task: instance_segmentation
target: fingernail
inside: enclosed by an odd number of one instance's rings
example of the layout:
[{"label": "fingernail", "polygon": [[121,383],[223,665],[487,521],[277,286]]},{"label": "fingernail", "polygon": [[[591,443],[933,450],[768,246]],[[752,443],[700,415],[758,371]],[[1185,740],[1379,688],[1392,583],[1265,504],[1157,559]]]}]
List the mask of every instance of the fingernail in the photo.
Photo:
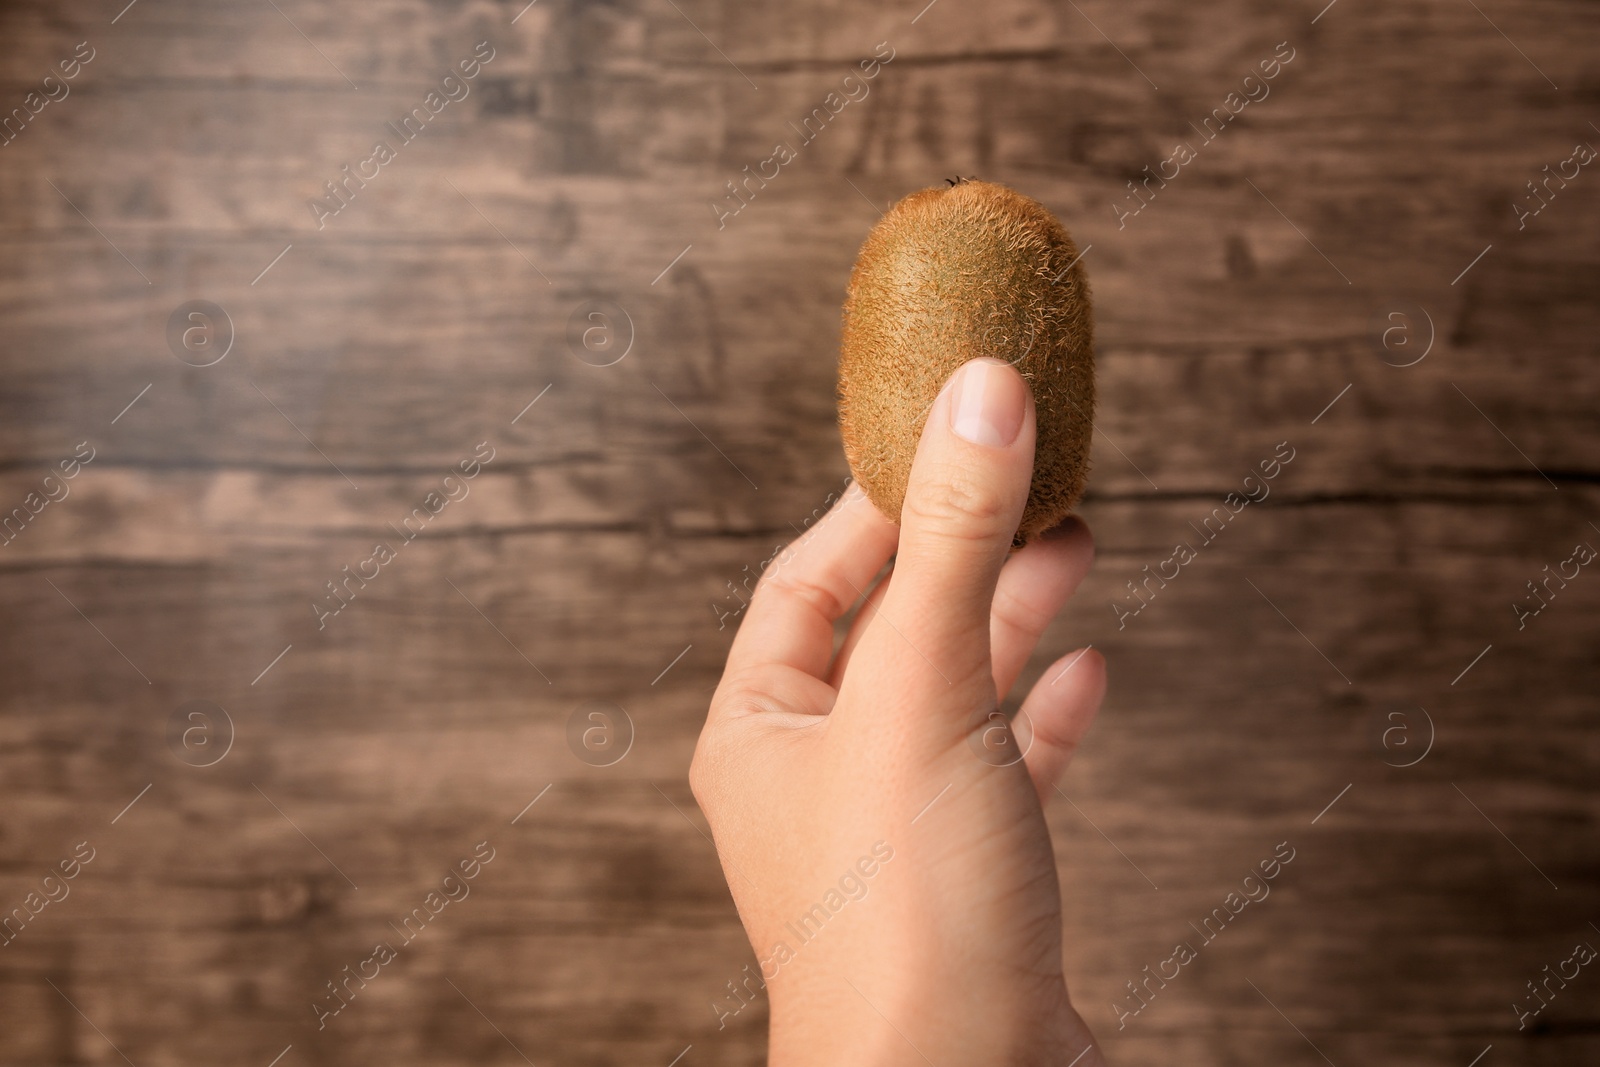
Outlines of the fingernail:
[{"label": "fingernail", "polygon": [[1016,438],[1023,422],[1026,402],[1026,386],[1019,375],[1003,362],[986,358],[970,360],[958,370],[951,383],[950,426],[955,434],[975,444],[998,447],[1009,446]]}]

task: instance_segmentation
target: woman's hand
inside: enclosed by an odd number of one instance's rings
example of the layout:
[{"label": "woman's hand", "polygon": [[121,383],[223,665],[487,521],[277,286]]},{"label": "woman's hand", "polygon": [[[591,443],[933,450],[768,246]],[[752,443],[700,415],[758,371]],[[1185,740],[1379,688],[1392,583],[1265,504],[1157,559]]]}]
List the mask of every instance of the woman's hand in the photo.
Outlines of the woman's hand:
[{"label": "woman's hand", "polygon": [[[928,415],[898,528],[854,485],[821,521],[766,568],[735,640],[691,766],[691,784],[708,820],[771,999],[770,1062],[775,1065],[1006,1064],[1099,1065],[1100,1052],[1070,1003],[1063,975],[1061,909],[1053,850],[1042,807],[1099,707],[1105,686],[1105,662],[1094,651],[1073,652],[1050,666],[1023,702],[1014,734],[997,711],[1043,632],[1084,576],[1094,555],[1088,530],[1075,518],[1013,555],[1009,550],[1030,486],[1035,437],[1034,405],[1024,380],[1006,363],[984,359],[965,364],[947,383]],[[865,597],[842,646],[834,653],[834,622]],[[893,554],[893,573],[873,585]]]}]

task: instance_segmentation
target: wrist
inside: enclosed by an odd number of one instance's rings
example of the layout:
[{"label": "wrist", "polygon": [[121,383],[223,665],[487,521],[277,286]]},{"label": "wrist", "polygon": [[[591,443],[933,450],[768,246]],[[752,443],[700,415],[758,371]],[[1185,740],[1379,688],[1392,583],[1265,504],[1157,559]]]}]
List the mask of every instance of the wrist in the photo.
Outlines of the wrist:
[{"label": "wrist", "polygon": [[926,1067],[930,1064],[990,1064],[1007,1067],[1064,1067],[1103,1067],[1104,1062],[1088,1028],[1070,1004],[1061,983],[999,983],[975,981],[971,973],[936,976],[931,972],[920,976],[875,980],[867,976],[815,976],[815,981],[798,980],[770,986],[769,1067]]}]

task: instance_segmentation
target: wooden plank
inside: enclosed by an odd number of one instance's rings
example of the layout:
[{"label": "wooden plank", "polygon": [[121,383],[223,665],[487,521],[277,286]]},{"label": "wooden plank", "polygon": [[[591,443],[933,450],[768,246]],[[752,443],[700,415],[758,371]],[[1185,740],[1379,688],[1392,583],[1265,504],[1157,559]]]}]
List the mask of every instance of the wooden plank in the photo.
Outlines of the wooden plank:
[{"label": "wooden plank", "polygon": [[[854,250],[886,202],[958,172],[1011,182],[1057,209],[1086,249],[1099,312],[1100,398],[1088,518],[1099,563],[1023,678],[1086,643],[1110,659],[1108,706],[1048,813],[1057,848],[1074,994],[1114,1063],[1413,1062],[1579,1064],[1596,1058],[1595,993],[1576,981],[1523,1033],[1509,1005],[1585,932],[1595,888],[1594,585],[1577,577],[1518,628],[1530,581],[1596,538],[1595,197],[1587,169],[1521,229],[1512,204],[1592,131],[1583,105],[1600,13],[1578,2],[1178,8],[1152,2],[749,6],[694,2],[219,5],[16,3],[0,15],[0,98],[12,107],[85,38],[96,59],[0,153],[0,506],[15,507],[83,440],[96,458],[1,551],[0,903],[19,901],[80,840],[97,856],[0,957],[0,1059],[43,1064],[130,1059],[135,1063],[310,1061],[659,1063],[756,1063],[764,1050],[764,1001],[720,1029],[712,1001],[752,958],[683,776],[751,574],[842,486],[833,397],[839,306]],[[498,850],[471,890],[321,1032],[312,999],[481,840]],[[478,78],[320,229],[308,204],[482,40],[497,50]],[[1299,850],[1281,879],[1120,1030],[1114,1004],[1281,841]],[[496,458],[322,629],[312,604],[485,441]],[[1113,206],[1284,40],[1296,51],[1271,88],[1121,223]],[[882,41],[895,59],[733,217],[725,186],[767,156]],[[1129,596],[1282,441],[1296,457],[1176,578]],[[168,350],[168,316],[196,297],[227,308],[236,345],[215,367],[186,367]],[[567,720],[592,699],[627,709],[635,744],[615,766],[586,766],[568,749]],[[174,710],[195,698],[226,707],[235,742],[215,767],[180,763],[167,738]],[[608,368],[570,338],[597,299],[624,309],[634,346]],[[1430,316],[1428,357],[1378,342],[1397,309],[1420,346]]]}]

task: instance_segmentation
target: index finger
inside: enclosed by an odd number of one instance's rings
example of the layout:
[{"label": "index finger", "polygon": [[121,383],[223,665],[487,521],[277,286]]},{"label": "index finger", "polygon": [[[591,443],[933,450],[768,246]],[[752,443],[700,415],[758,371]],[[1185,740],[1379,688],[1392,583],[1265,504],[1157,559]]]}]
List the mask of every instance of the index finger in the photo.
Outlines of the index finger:
[{"label": "index finger", "polygon": [[728,655],[727,673],[758,665],[778,663],[790,666],[825,680],[833,651],[833,624],[856,602],[896,548],[900,528],[880,513],[855,481],[816,525],[784,549],[762,574]]}]

